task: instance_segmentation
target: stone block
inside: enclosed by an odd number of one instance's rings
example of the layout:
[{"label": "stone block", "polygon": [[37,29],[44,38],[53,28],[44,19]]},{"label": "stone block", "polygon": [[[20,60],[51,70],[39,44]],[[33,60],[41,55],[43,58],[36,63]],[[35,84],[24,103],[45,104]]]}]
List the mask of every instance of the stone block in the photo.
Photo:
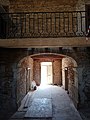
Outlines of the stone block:
[{"label": "stone block", "polygon": [[52,103],[51,99],[44,98],[40,99],[39,98],[35,98],[32,103],[30,107],[28,109],[25,115],[25,118],[52,118]]}]

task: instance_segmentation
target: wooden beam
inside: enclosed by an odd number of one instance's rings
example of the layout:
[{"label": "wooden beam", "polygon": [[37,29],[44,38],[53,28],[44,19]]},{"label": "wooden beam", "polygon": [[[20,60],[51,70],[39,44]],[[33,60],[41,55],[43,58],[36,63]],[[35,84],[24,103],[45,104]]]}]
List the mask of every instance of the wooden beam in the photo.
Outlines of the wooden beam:
[{"label": "wooden beam", "polygon": [[73,47],[89,47],[90,45],[90,39],[89,37],[88,42],[85,37],[74,37],[68,38],[70,37],[66,38],[64,37],[62,38],[28,38],[14,39],[0,39],[0,47],[15,48],[38,48],[53,47],[66,47],[64,46],[70,47],[68,46]]}]

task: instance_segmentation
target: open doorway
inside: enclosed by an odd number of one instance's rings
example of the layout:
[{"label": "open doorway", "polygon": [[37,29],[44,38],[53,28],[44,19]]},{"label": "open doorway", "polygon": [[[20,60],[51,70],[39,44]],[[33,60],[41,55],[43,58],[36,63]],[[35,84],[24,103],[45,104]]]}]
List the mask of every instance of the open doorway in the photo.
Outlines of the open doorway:
[{"label": "open doorway", "polygon": [[41,62],[41,85],[45,85],[52,84],[53,83],[53,79],[52,68],[52,62]]}]

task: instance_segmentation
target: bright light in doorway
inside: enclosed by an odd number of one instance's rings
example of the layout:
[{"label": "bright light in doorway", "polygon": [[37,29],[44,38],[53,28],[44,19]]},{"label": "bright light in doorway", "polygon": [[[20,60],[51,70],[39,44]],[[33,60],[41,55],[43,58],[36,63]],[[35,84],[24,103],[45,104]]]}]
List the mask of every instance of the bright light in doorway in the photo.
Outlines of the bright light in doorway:
[{"label": "bright light in doorway", "polygon": [[52,84],[52,62],[41,62],[41,86],[43,86],[43,87],[49,84]]},{"label": "bright light in doorway", "polygon": [[49,85],[41,84],[40,87],[40,89],[46,89],[48,86]]}]

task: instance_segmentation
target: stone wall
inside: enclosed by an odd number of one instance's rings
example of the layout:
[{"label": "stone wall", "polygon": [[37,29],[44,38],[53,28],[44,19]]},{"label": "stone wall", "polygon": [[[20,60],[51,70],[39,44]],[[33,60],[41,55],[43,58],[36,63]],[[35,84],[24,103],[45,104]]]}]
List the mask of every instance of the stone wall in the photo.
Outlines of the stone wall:
[{"label": "stone wall", "polygon": [[26,56],[26,50],[24,49],[20,50],[22,49],[12,49],[4,48],[0,48],[0,119],[3,120],[5,119],[6,120],[14,113],[12,112],[15,112],[17,108],[17,92],[16,94],[17,88],[16,84],[17,82],[16,80],[17,76],[16,71],[18,60],[20,60],[25,54]]},{"label": "stone wall", "polygon": [[78,68],[79,80],[79,100],[82,106],[80,107],[86,107],[90,106],[90,66],[82,66],[84,67],[80,67]]},{"label": "stone wall", "polygon": [[31,12],[29,11],[34,12],[38,11],[41,12],[49,12],[53,11],[54,12],[59,11],[57,12],[64,11],[70,11],[81,10],[85,10],[85,4],[90,4],[90,1],[88,0],[62,0],[64,1],[60,0],[41,0],[43,1],[39,0],[14,0],[16,1],[10,0],[10,12],[27,12],[25,11]]},{"label": "stone wall", "polygon": [[21,69],[20,67],[17,73],[17,94],[16,92],[17,96],[17,103],[19,107],[21,101],[25,95],[26,93],[26,69],[25,69],[21,67]]},{"label": "stone wall", "polygon": [[11,5],[10,4],[9,0],[0,0],[0,5],[7,6]]},{"label": "stone wall", "polygon": [[60,60],[57,60],[53,61],[53,83],[57,85],[61,85],[61,73],[60,75],[61,65],[60,67],[61,63],[60,65]]},{"label": "stone wall", "polygon": [[40,1],[42,0],[32,0],[34,1],[30,0],[26,0],[20,1],[22,0],[17,0],[15,1],[11,1],[10,4],[11,2],[10,6],[10,10],[12,13],[12,11],[16,12],[14,11],[18,12],[25,11],[23,12],[30,11],[28,12],[33,11],[33,12],[38,11],[44,11],[42,12],[46,11],[50,12],[51,11],[55,11],[53,12],[57,11],[61,11],[74,10],[76,9],[76,5],[78,0],[66,0],[68,1],[64,0],[65,1],[59,0],[47,0],[49,1],[44,0]]},{"label": "stone wall", "polygon": [[88,104],[90,107],[90,67],[89,65],[86,69],[85,66],[82,71],[82,78],[83,86],[82,91],[84,92],[85,98],[83,95],[84,99],[85,105],[86,103],[88,107]]},{"label": "stone wall", "polygon": [[37,85],[40,85],[41,81],[41,73],[40,60],[34,60],[34,64],[33,62],[34,66],[33,71],[33,77],[35,78],[33,78]]},{"label": "stone wall", "polygon": [[78,70],[79,80],[79,84],[78,82],[79,86],[79,100],[82,105],[84,104],[84,106],[88,107],[86,106],[90,106],[90,97],[89,99],[90,93],[90,89],[89,91],[90,87],[90,78],[89,80],[90,74],[90,69],[89,71],[90,67],[90,48],[87,48],[85,53],[85,51],[80,52],[82,53],[80,54],[78,51],[77,53],[79,56],[79,61],[78,59],[79,63],[79,66],[77,70]]},{"label": "stone wall", "polygon": [[1,108],[0,113],[0,119],[2,119],[4,113],[4,116],[7,116],[5,117],[9,116],[10,113],[8,115],[8,112],[12,112],[11,111],[11,109],[13,113],[13,109],[16,109],[16,104],[15,99],[16,95],[15,97],[15,91],[12,91],[16,89],[15,88],[13,81],[14,83],[13,78],[12,63],[11,64],[8,60],[8,62],[3,60],[4,61],[0,61],[0,110]]}]

